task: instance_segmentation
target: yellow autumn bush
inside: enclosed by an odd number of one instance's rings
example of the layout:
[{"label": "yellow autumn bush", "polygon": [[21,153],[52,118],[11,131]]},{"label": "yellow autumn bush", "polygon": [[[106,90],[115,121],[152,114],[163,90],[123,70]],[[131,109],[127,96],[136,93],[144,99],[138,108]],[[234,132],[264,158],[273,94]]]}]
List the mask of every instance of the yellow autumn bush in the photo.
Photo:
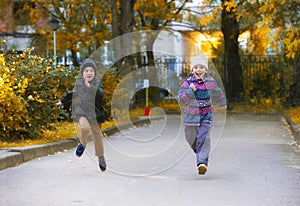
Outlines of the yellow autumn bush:
[{"label": "yellow autumn bush", "polygon": [[[60,65],[55,66],[52,60],[32,54],[32,49],[28,49],[20,54],[14,53],[4,53],[0,55],[0,142],[7,144],[11,142],[27,142],[27,140],[39,140],[36,142],[45,142],[63,139],[74,136],[74,131],[67,131],[62,127],[69,124],[66,122],[57,122],[62,120],[61,115],[65,113],[54,105],[58,102],[65,92],[72,90],[76,81],[76,77],[79,73],[79,68],[70,69]],[[118,78],[115,72],[109,71],[103,76],[102,81],[106,91],[104,96],[106,116],[109,120],[110,114],[110,103],[112,95],[118,83]]]},{"label": "yellow autumn bush", "polygon": [[[24,93],[25,89],[27,88],[28,82],[26,78],[21,81],[22,82],[17,83],[15,77],[9,74],[9,68],[2,66],[0,73],[0,107],[2,112],[0,114],[1,128],[3,132],[2,132],[1,136],[6,138],[9,134],[12,127],[15,130],[20,132],[24,130],[24,123],[29,121],[29,117],[26,108],[26,102],[23,97],[19,95]],[[4,58],[3,55],[0,55],[1,62]]]},{"label": "yellow autumn bush", "polygon": [[55,67],[52,60],[48,59],[32,54],[32,50],[29,49],[20,54],[14,53],[4,53],[0,55],[0,134],[0,138],[7,140],[11,139],[15,140],[24,139],[41,138],[41,135],[45,130],[54,129],[51,123],[56,122],[60,114],[59,110],[56,108],[55,103],[62,94],[71,87],[74,78],[65,78],[68,76],[73,77],[72,71],[64,67]]}]

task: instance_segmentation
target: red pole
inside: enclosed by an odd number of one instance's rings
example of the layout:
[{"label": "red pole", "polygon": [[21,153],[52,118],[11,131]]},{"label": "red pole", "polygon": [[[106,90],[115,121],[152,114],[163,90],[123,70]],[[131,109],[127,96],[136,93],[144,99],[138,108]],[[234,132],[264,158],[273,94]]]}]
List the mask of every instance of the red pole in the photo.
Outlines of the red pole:
[{"label": "red pole", "polygon": [[146,98],[145,111],[145,116],[149,116],[149,107],[148,92],[148,87],[144,88],[147,90],[145,91],[146,93],[145,92],[146,97],[145,100]]}]

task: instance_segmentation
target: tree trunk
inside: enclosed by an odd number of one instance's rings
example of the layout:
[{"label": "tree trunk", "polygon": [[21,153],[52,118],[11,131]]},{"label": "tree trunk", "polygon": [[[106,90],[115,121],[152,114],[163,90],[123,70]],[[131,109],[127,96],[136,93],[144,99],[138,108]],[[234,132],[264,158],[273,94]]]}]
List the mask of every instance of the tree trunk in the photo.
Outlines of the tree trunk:
[{"label": "tree trunk", "polygon": [[300,105],[300,54],[299,54],[295,56],[294,63],[296,71],[295,70],[294,80],[291,86],[290,87],[290,92],[287,98],[287,103],[293,106],[295,106]]},{"label": "tree trunk", "polygon": [[239,35],[239,24],[236,18],[236,13],[232,11],[228,11],[223,4],[229,0],[222,0],[223,5],[222,16],[222,31],[224,38],[224,42],[225,46],[224,50],[225,56],[225,63],[226,63],[225,67],[227,71],[228,80],[226,85],[227,95],[229,102],[241,100],[243,93],[243,80],[241,63],[239,53],[238,37]]},{"label": "tree trunk", "polygon": [[120,11],[117,5],[117,0],[111,0],[112,22],[112,37],[116,39],[114,39],[114,46],[113,44],[115,57],[117,61],[116,65],[118,69],[120,76],[124,76],[132,70],[134,60],[130,56],[126,56],[127,52],[126,48],[127,49],[132,47],[131,43],[127,38],[123,38],[122,35],[132,32],[134,23],[134,13],[133,8],[136,0],[120,0]]}]

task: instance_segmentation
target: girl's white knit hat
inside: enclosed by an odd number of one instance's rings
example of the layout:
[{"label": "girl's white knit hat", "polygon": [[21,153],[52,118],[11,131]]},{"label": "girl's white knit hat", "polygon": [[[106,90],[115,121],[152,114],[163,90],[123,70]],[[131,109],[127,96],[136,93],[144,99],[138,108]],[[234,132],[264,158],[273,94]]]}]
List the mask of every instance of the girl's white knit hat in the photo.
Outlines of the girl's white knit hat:
[{"label": "girl's white knit hat", "polygon": [[202,65],[206,67],[208,70],[208,61],[207,57],[203,54],[196,56],[191,59],[191,64],[192,68],[197,65]]}]

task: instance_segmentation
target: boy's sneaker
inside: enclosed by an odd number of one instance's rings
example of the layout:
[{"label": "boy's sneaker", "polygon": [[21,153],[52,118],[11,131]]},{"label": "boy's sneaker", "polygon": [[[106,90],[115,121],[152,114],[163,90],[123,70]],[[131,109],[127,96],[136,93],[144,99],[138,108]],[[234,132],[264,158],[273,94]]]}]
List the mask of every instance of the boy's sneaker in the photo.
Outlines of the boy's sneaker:
[{"label": "boy's sneaker", "polygon": [[75,151],[76,156],[80,157],[80,155],[81,157],[83,153],[85,149],[85,148],[80,142],[77,147],[76,152]]},{"label": "boy's sneaker", "polygon": [[204,175],[207,171],[207,166],[204,164],[199,164],[198,167],[198,174],[200,175]]},{"label": "boy's sneaker", "polygon": [[105,171],[106,169],[106,162],[104,157],[103,156],[98,158],[99,164],[99,168],[102,170],[100,171]]}]

